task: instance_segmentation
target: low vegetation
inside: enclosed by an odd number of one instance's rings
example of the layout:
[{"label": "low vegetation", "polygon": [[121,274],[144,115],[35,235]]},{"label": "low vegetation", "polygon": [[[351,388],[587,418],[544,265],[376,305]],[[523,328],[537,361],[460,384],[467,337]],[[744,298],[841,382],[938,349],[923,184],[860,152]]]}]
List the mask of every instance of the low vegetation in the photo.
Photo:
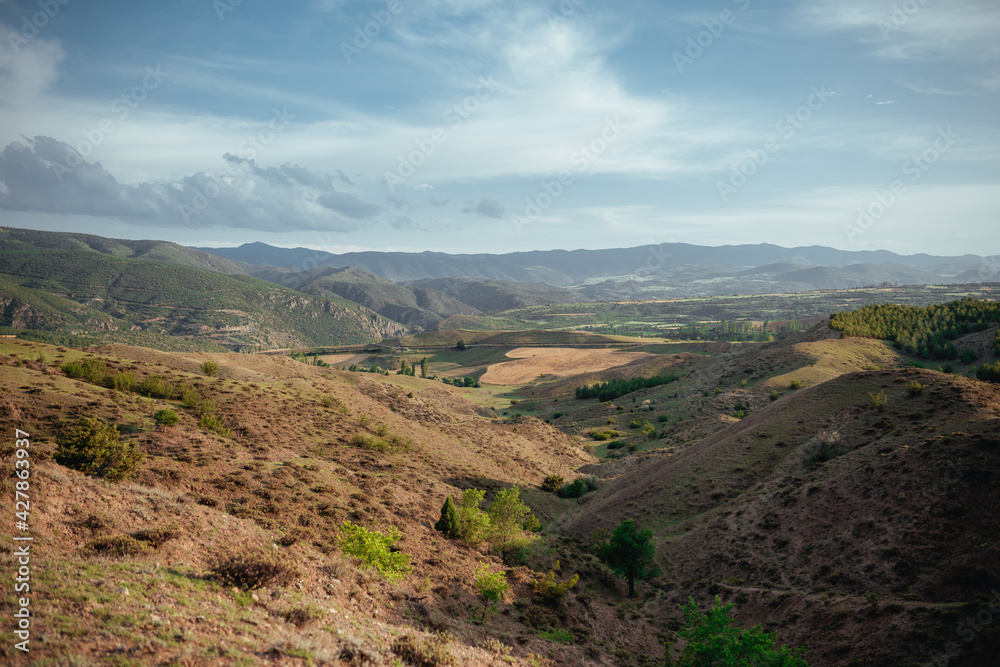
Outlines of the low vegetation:
[{"label": "low vegetation", "polygon": [[681,376],[673,375],[664,376],[640,377],[628,379],[617,379],[577,388],[575,392],[576,398],[581,400],[595,398],[602,402],[610,401],[630,393],[643,389],[651,388],[675,382]]}]

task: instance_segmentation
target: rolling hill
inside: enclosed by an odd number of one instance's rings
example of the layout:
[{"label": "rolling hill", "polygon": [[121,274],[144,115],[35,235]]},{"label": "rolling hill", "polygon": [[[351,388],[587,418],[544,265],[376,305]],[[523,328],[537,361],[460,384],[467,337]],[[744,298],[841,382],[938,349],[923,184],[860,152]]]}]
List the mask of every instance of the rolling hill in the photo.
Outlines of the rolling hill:
[{"label": "rolling hill", "polygon": [[[111,240],[88,240],[102,250],[79,249],[75,235],[57,238],[59,248],[48,238],[33,246],[17,238],[0,239],[0,298],[5,316],[0,325],[97,336],[107,340],[125,341],[147,332],[158,336],[159,343],[169,344],[169,338],[225,345],[231,349],[265,349],[307,345],[327,345],[375,341],[407,332],[404,327],[340,297],[319,298],[282,288],[242,273],[232,274],[188,266],[201,258],[182,255],[169,263],[152,258],[170,255],[163,248],[138,250],[130,246],[116,246]],[[131,257],[138,252],[144,259]]]},{"label": "rolling hill", "polygon": [[343,298],[359,304],[391,320],[401,323],[414,330],[435,330],[441,320],[454,315],[477,315],[481,312],[474,307],[441,292],[417,286],[411,287],[399,285],[361,269],[353,268],[316,268],[301,273],[275,267],[248,266],[247,270],[251,275],[276,284],[291,287],[301,292],[324,298]]}]

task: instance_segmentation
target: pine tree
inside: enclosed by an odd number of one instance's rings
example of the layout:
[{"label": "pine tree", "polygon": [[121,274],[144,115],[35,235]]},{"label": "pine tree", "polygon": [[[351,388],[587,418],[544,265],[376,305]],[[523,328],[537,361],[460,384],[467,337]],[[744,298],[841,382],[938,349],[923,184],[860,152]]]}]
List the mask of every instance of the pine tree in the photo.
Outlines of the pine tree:
[{"label": "pine tree", "polygon": [[458,539],[461,535],[458,513],[453,500],[449,494],[443,505],[440,518],[433,528],[443,533],[449,539]]}]

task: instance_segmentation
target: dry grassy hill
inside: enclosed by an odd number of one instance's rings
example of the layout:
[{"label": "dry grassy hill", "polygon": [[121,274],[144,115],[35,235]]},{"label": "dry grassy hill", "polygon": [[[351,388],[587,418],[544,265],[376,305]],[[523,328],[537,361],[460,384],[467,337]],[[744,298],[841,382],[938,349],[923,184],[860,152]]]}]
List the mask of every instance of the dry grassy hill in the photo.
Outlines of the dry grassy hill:
[{"label": "dry grassy hill", "polygon": [[[121,346],[74,350],[8,339],[0,342],[0,421],[9,435],[18,427],[31,434],[34,626],[30,657],[38,664],[196,664],[363,665],[400,664],[399,637],[409,635],[422,642],[440,632],[456,665],[613,664],[617,656],[659,655],[662,651],[649,627],[638,623],[623,631],[617,618],[617,593],[576,589],[562,623],[576,631],[543,636],[538,614],[551,613],[533,601],[534,571],[520,565],[507,568],[513,590],[502,614],[483,625],[473,621],[481,605],[472,590],[473,570],[482,562],[501,568],[498,557],[447,539],[432,528],[445,496],[473,486],[493,491],[516,483],[545,524],[565,511],[565,503],[534,488],[550,471],[568,474],[594,459],[563,433],[533,418],[501,423],[457,389],[413,378],[384,378],[312,367],[286,359],[234,354],[174,354]],[[135,479],[115,486],[54,463],[55,441],[84,415],[105,419],[136,440],[145,456]],[[231,432],[231,437],[200,428],[196,413],[176,400],[148,398],[66,377],[59,364],[86,358],[102,361],[108,374],[131,373],[138,380],[154,375],[214,402],[214,412]],[[389,583],[339,551],[336,531],[344,519],[384,531],[395,525],[403,534],[397,548],[412,557],[414,571],[397,584]],[[233,553],[275,555],[294,570],[288,582],[251,592],[225,587],[209,573],[213,560]],[[529,564],[546,570],[560,557],[555,538],[542,538],[527,556]],[[176,426],[155,427],[151,415],[161,408],[173,408],[181,418]],[[0,648],[5,662],[19,659],[8,624]],[[0,605],[8,618],[14,609],[13,592],[7,586]],[[358,436],[393,444],[390,452],[366,447]],[[13,438],[4,441],[4,468],[13,469]],[[218,375],[206,378],[199,369],[205,360],[219,363]],[[9,572],[14,558],[7,542],[0,567]],[[4,472],[3,495],[14,497],[8,469]],[[4,532],[13,533],[10,516],[4,516]]]},{"label": "dry grassy hill", "polygon": [[[1000,493],[993,482],[1000,473],[1000,390],[997,386],[930,371],[914,369],[850,373],[786,397],[674,453],[643,455],[639,465],[616,464],[622,474],[600,490],[563,523],[562,528],[584,539],[596,528],[611,528],[624,518],[634,518],[657,530],[665,587],[674,589],[657,608],[666,616],[676,615],[676,603],[690,593],[700,597],[718,593],[741,603],[743,619],[779,628],[780,639],[813,648],[810,665],[870,664],[917,665],[934,649],[956,639],[955,625],[966,613],[977,613],[1000,579],[1000,518],[981,509],[996,506]],[[986,628],[964,651],[968,658],[954,664],[985,665],[1000,647],[1000,628]],[[882,412],[874,406],[872,396],[883,392],[889,401]]]}]

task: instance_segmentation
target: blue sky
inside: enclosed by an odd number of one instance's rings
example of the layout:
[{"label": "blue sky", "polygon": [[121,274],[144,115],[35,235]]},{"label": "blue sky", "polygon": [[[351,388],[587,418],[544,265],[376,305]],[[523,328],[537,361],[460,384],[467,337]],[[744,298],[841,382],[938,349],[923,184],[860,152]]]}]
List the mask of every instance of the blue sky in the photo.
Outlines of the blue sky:
[{"label": "blue sky", "polygon": [[361,249],[468,252],[617,247],[673,241],[710,245],[762,242],[947,254],[997,255],[1000,231],[1000,5],[993,0],[825,0],[674,2],[571,0],[536,2],[475,0],[263,2],[259,0],[185,0],[167,3],[0,0],[0,224],[219,246],[255,241],[338,252]]}]

